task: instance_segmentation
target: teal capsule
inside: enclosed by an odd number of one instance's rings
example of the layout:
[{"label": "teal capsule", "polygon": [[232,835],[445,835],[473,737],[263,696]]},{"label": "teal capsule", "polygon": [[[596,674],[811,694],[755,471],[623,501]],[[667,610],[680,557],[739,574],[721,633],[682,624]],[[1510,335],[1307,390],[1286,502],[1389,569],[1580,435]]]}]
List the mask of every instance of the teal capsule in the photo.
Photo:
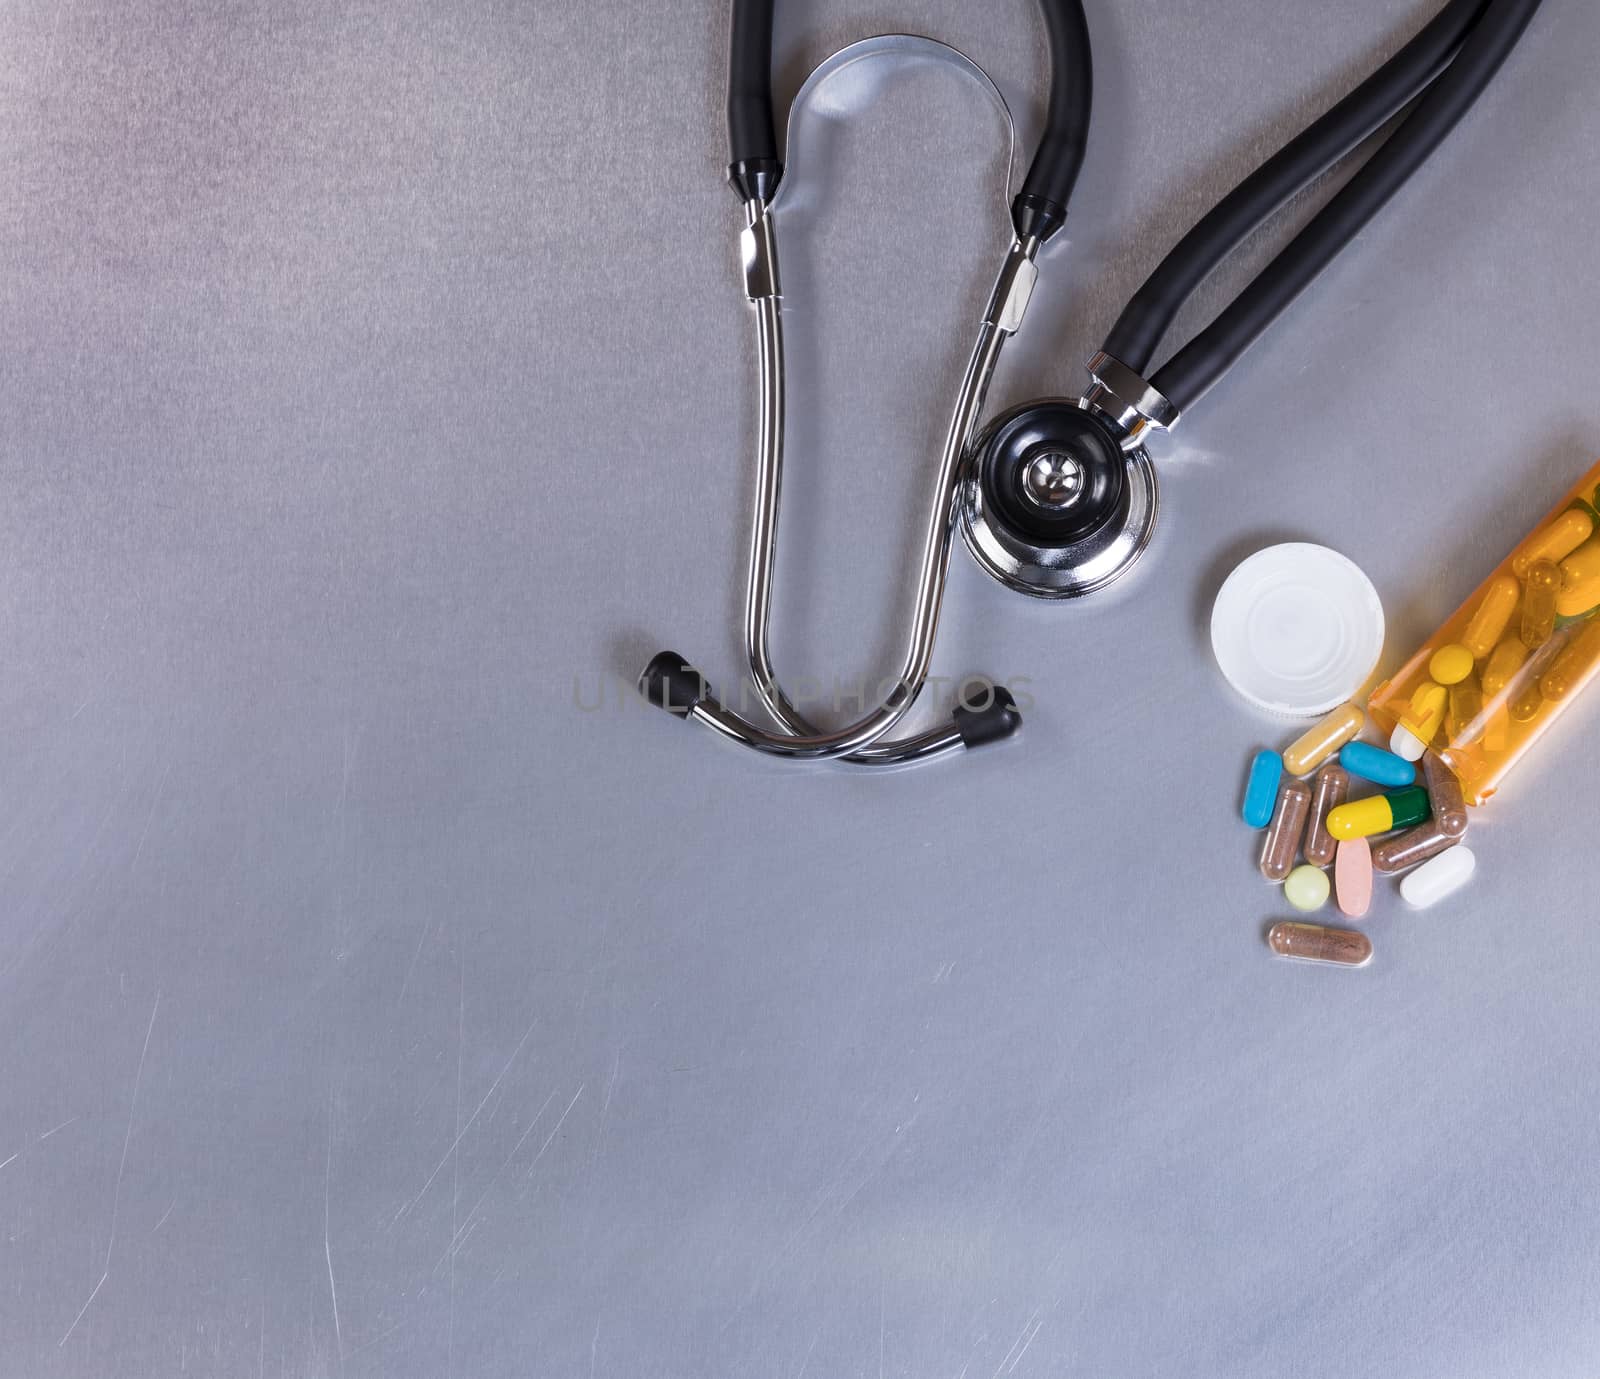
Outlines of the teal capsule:
[{"label": "teal capsule", "polygon": [[1340,763],[1348,772],[1387,788],[1400,788],[1415,784],[1416,770],[1412,763],[1391,752],[1364,742],[1352,742],[1341,748]]},{"label": "teal capsule", "polygon": [[1274,812],[1279,786],[1283,771],[1282,755],[1274,751],[1266,750],[1259,753],[1252,762],[1247,784],[1242,811],[1243,820],[1252,828],[1263,829],[1270,823]]}]

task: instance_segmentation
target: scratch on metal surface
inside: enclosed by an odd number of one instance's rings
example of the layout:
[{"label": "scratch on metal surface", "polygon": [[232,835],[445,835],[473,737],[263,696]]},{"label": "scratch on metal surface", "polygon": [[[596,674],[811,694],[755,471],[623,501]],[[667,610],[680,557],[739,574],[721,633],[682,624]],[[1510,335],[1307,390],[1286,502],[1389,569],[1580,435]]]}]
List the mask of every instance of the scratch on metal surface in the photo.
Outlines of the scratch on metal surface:
[{"label": "scratch on metal surface", "polygon": [[[464,1137],[477,1119],[527,1043],[538,1023],[536,1016],[465,1125],[460,1126],[453,1142],[438,1162],[417,1194],[401,1207],[395,1218],[396,1222],[417,1205],[445,1166],[452,1158]],[[458,1050],[458,1072],[460,1063]]]},{"label": "scratch on metal surface", "polygon": [[348,1356],[352,1359],[366,1351],[371,1349],[410,1324],[410,1319],[404,1318],[374,1336],[351,1349]]},{"label": "scratch on metal surface", "polygon": [[152,1230],[151,1235],[158,1233],[165,1224],[172,1214],[176,1204],[176,1197],[172,1200],[160,1219]]},{"label": "scratch on metal surface", "polygon": [[[452,1160],[452,1207],[451,1222],[453,1239],[459,1230],[459,1194],[460,1166],[458,1147],[465,1132],[461,1124],[461,1105],[463,1078],[464,1038],[464,948],[458,948],[458,1045],[455,1116],[457,1135],[450,1152]],[[453,1379],[454,1343],[456,1315],[456,1281],[455,1258],[453,1253],[450,1257],[449,1282],[449,1323],[447,1349],[447,1377]],[[499,1081],[498,1077],[473,1115],[474,1121]]]},{"label": "scratch on metal surface", "polygon": [[431,917],[424,921],[421,935],[408,968],[396,1001],[396,1007],[400,1006],[403,1002],[416,968],[419,959],[433,926],[433,921]]},{"label": "scratch on metal surface", "polygon": [[324,1237],[325,1255],[341,1376],[344,1372],[345,1363],[342,1330],[331,1250],[330,1216],[331,1186],[331,1164],[333,1137],[333,1098],[330,1093],[325,1171],[324,1216]]},{"label": "scratch on metal surface", "polygon": [[1024,1325],[1020,1334],[995,1371],[994,1379],[998,1379],[1003,1374],[1010,1374],[1014,1371],[1037,1335],[1043,1324],[1040,1313],[1042,1309],[1037,1309]]},{"label": "scratch on metal surface", "polygon": [[[115,1185],[107,1248],[102,1274],[77,1315],[57,1345],[63,1348],[107,1280],[114,1249],[120,1201],[120,1191],[124,1175],[142,1079],[142,1074],[161,999],[161,992],[157,990],[133,1084],[127,1127]],[[43,1139],[56,1132],[51,1130]]]},{"label": "scratch on metal surface", "polygon": [[585,1088],[586,1083],[580,1083],[579,1087],[558,1121],[532,1161],[525,1177],[531,1178],[534,1170],[556,1136]]},{"label": "scratch on metal surface", "polygon": [[129,868],[129,876],[136,870],[149,835],[153,820],[154,814],[162,799],[167,782],[172,770],[173,763],[169,761],[151,803],[137,847]]},{"label": "scratch on metal surface", "polygon": [[58,1343],[58,1348],[63,1347],[90,1306],[108,1278],[108,1273],[103,1272],[93,1289],[64,1335]]},{"label": "scratch on metal surface", "polygon": [[[470,1223],[502,1174],[529,1138],[556,1094],[552,1090],[516,1143],[467,1214]],[[451,1247],[455,1245],[457,1237],[452,1237]]]},{"label": "scratch on metal surface", "polygon": [[8,1166],[20,1156],[20,1151],[14,1153],[7,1159],[0,1163],[0,1170]]},{"label": "scratch on metal surface", "polygon": [[38,1142],[42,1143],[61,1131],[78,1122],[82,1116],[74,1116],[39,1136]]}]

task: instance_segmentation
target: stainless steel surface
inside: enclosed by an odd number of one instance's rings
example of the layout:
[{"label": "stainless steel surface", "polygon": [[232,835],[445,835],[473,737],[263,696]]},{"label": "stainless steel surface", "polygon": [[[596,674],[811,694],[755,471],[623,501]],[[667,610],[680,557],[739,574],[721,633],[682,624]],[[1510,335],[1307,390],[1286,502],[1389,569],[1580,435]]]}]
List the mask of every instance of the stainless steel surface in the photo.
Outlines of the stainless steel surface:
[{"label": "stainless steel surface", "polygon": [[[782,730],[774,734],[723,702],[701,702],[687,716],[729,740],[767,755],[802,761],[844,759],[859,765],[902,766],[936,759],[963,745],[955,726],[920,733],[905,741],[882,740],[917,702],[931,665],[950,553],[955,488],[966,447],[974,431],[1003,341],[1020,326],[1036,277],[1037,241],[1013,242],[1002,265],[947,431],[926,523],[914,611],[900,671],[879,706],[838,730],[816,728],[795,706],[778,683],[771,656],[770,621],[784,455],[785,368],[774,218],[782,187],[772,206],[746,203],[747,226],[741,238],[747,294],[756,310],[759,366],[759,407],[756,509],[752,519],[745,608],[746,656],[756,694]],[[828,81],[865,64],[936,63],[973,80],[1004,117],[1008,167],[1014,146],[1009,111],[990,79],[961,53],[925,38],[895,34],[864,40],[833,54],[810,75],[795,98],[785,156],[794,164],[808,155],[794,131],[810,104],[824,102]]]},{"label": "stainless steel surface", "polygon": [[1097,351],[1089,361],[1088,368],[1093,384],[1085,399],[1086,404],[1107,413],[1127,435],[1130,447],[1145,443],[1149,428],[1171,431],[1182,417],[1175,405],[1147,380],[1120,361],[1102,351]]},{"label": "stainless steel surface", "polygon": [[1134,570],[1155,535],[1159,509],[1157,479],[1147,450],[1138,446],[1124,449],[1122,456],[1129,496],[1128,508],[1121,520],[1070,546],[1045,546],[1026,540],[1002,522],[991,521],[975,466],[963,478],[957,496],[961,534],[971,554],[983,570],[1011,590],[1044,600],[1079,598],[1104,590]]},{"label": "stainless steel surface", "polygon": [[[1600,700],[1577,704],[1472,827],[1477,877],[1439,910],[1410,916],[1381,883],[1362,972],[1276,962],[1263,938],[1278,909],[1235,814],[1247,756],[1293,735],[1235,701],[1210,665],[1203,620],[1222,574],[1271,539],[1322,540],[1357,560],[1386,599],[1394,669],[1600,453],[1600,314],[1589,222],[1600,191],[1593,71],[1600,7],[1550,0],[1493,87],[1433,160],[1173,437],[1157,437],[1164,524],[1133,578],[1070,609],[1021,600],[956,558],[932,676],[981,670],[1034,696],[1018,740],[924,772],[805,772],[708,745],[620,688],[660,644],[699,651],[713,684],[739,675],[755,362],[724,174],[725,5],[17,0],[0,8],[0,569],[0,1034],[0,1374],[28,1379],[389,1379],[1226,1376],[1230,1379],[1591,1379],[1596,1351],[1594,808]],[[1007,236],[987,103],[955,75],[929,68],[830,129],[828,190],[783,204],[792,466],[773,620],[785,679],[858,680],[894,662],[934,453],[964,364],[947,342],[979,317]],[[995,408],[1070,391],[1128,295],[1205,206],[1422,23],[1434,0],[1088,0],[1102,82],[1081,190],[992,391]],[[992,70],[1031,139],[1047,75],[1031,3],[779,4],[779,98],[827,52],[893,22],[928,30]],[[1251,264],[1209,283],[1173,337],[1184,338],[1236,292]],[[1505,357],[1533,361],[1503,407]]]}]

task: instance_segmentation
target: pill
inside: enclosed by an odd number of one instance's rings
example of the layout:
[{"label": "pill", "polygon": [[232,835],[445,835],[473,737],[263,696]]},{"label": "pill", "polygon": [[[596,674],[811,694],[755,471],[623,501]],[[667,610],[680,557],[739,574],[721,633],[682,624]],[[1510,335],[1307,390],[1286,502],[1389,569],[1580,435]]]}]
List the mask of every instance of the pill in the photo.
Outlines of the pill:
[{"label": "pill", "polygon": [[1253,760],[1248,779],[1242,811],[1243,820],[1252,828],[1265,828],[1272,819],[1284,763],[1278,752],[1262,751]]},{"label": "pill", "polygon": [[1458,844],[1459,838],[1444,832],[1435,822],[1430,821],[1383,841],[1372,850],[1372,863],[1375,870],[1386,875],[1401,872],[1437,856]]},{"label": "pill", "polygon": [[1462,635],[1461,643],[1477,661],[1487,656],[1504,634],[1521,596],[1520,586],[1516,578],[1502,574],[1492,579],[1482,601],[1470,620]]},{"label": "pill", "polygon": [[1423,681],[1414,692],[1390,739],[1390,750],[1406,761],[1418,760],[1436,736],[1443,722],[1447,706],[1447,688],[1430,681]]},{"label": "pill", "polygon": [[1330,881],[1326,872],[1316,866],[1302,864],[1291,871],[1285,880],[1284,887],[1286,901],[1295,909],[1304,912],[1316,911],[1326,904],[1330,894]]},{"label": "pill", "polygon": [[1340,750],[1339,763],[1350,773],[1383,786],[1394,788],[1410,785],[1417,779],[1413,764],[1399,755],[1364,742],[1350,742]]},{"label": "pill", "polygon": [[1459,746],[1472,742],[1482,733],[1483,725],[1481,718],[1483,707],[1483,697],[1475,680],[1469,678],[1450,687],[1448,693],[1448,708],[1446,722],[1447,734],[1452,744]]},{"label": "pill", "polygon": [[1334,860],[1336,842],[1326,829],[1326,820],[1329,813],[1348,799],[1350,780],[1348,773],[1336,763],[1330,762],[1322,767],[1315,778],[1312,787],[1312,801],[1302,851],[1307,861],[1317,866],[1325,866]]},{"label": "pill", "polygon": [[1562,514],[1553,522],[1535,535],[1514,557],[1512,567],[1517,576],[1526,577],[1533,564],[1542,560],[1559,562],[1588,540],[1594,529],[1591,515],[1583,508],[1573,508]]},{"label": "pill", "polygon": [[1509,701],[1509,710],[1511,718],[1520,723],[1527,723],[1537,717],[1543,706],[1543,695],[1536,680],[1530,679]]},{"label": "pill", "polygon": [[1449,686],[1462,681],[1472,672],[1476,658],[1464,644],[1450,643],[1438,649],[1429,660],[1429,672],[1432,679],[1440,685]]},{"label": "pill", "polygon": [[1291,775],[1304,776],[1315,770],[1332,755],[1358,735],[1365,723],[1365,715],[1359,706],[1351,703],[1334,710],[1300,737],[1283,755],[1284,769]]},{"label": "pill", "polygon": [[1285,776],[1281,783],[1275,809],[1264,838],[1259,868],[1263,876],[1272,881],[1283,881],[1294,867],[1310,805],[1310,788],[1304,782]]},{"label": "pill", "polygon": [[1418,785],[1390,793],[1373,796],[1345,803],[1332,811],[1327,820],[1327,829],[1338,840],[1367,837],[1420,823],[1429,817],[1429,804],[1426,790]]},{"label": "pill", "polygon": [[1451,837],[1458,838],[1465,834],[1469,825],[1468,811],[1459,781],[1448,765],[1436,754],[1430,753],[1423,758],[1423,770],[1425,785],[1429,796],[1431,816],[1435,824]]},{"label": "pill", "polygon": [[1521,633],[1522,640],[1531,649],[1536,649],[1548,641],[1553,631],[1557,613],[1556,605],[1562,579],[1561,571],[1555,563],[1546,559],[1536,560],[1530,567],[1526,575],[1527,585],[1523,606]]},{"label": "pill", "polygon": [[1462,845],[1451,848],[1428,861],[1405,877],[1400,886],[1401,896],[1409,904],[1417,908],[1426,908],[1438,903],[1465,885],[1475,871],[1476,859],[1470,847]]},{"label": "pill", "polygon": [[1528,649],[1518,637],[1511,637],[1500,642],[1492,651],[1481,675],[1481,687],[1485,696],[1492,699],[1500,695],[1511,682],[1528,657]]},{"label": "pill", "polygon": [[1283,922],[1274,925],[1268,933],[1268,942],[1271,950],[1279,956],[1305,961],[1358,967],[1367,963],[1372,957],[1371,940],[1359,932],[1303,923]]},{"label": "pill", "polygon": [[1370,907],[1373,885],[1372,849],[1368,838],[1344,840],[1338,844],[1334,870],[1334,884],[1338,907],[1343,914],[1352,919],[1364,918]]},{"label": "pill", "polygon": [[1600,542],[1589,542],[1561,561],[1562,586],[1556,602],[1557,613],[1564,617],[1578,617],[1600,605]]},{"label": "pill", "polygon": [[1543,698],[1549,701],[1559,701],[1567,697],[1581,686],[1600,664],[1600,620],[1587,624],[1556,658],[1551,666],[1539,679],[1538,686]]}]

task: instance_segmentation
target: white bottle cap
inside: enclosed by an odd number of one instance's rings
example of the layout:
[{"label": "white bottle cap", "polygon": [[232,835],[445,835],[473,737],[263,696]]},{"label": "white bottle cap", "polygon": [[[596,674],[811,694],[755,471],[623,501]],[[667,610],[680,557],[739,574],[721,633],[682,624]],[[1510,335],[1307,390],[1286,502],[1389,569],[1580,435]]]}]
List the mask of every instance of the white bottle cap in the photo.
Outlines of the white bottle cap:
[{"label": "white bottle cap", "polygon": [[1351,561],[1332,549],[1309,543],[1289,543],[1262,549],[1244,560],[1228,577],[1216,597],[1211,622],[1212,645],[1219,667],[1234,689],[1253,704],[1272,713],[1296,717],[1319,716],[1354,698],[1371,676],[1381,656],[1386,626],[1382,606],[1371,580]]}]

